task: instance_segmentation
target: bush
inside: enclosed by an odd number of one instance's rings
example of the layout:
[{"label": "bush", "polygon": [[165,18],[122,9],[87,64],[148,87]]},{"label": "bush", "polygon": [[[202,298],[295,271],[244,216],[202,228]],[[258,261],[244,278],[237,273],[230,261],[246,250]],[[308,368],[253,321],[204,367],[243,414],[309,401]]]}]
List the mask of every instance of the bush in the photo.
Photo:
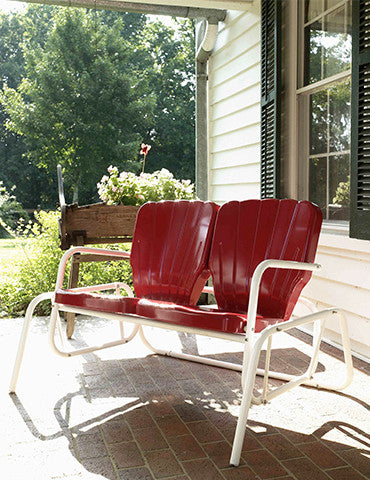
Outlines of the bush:
[{"label": "bush", "polygon": [[[0,311],[2,316],[8,316],[23,315],[30,301],[40,293],[54,290],[59,262],[63,253],[60,249],[60,244],[58,234],[58,219],[60,215],[58,212],[47,212],[41,211],[35,215],[37,223],[28,225],[23,232],[29,239],[24,247],[24,255],[17,257],[10,265],[6,265],[6,271],[2,272],[2,280],[0,286]],[[121,281],[132,284],[131,268],[126,260],[121,262],[98,262],[81,264],[79,280],[79,286],[104,283],[108,283],[112,281]],[[50,302],[44,302],[36,313],[41,314],[46,314],[50,312]],[[115,245],[114,249],[127,249],[128,245]],[[68,280],[68,268],[64,279]]]},{"label": "bush", "polygon": [[333,203],[341,205],[343,207],[349,207],[350,203],[350,178],[348,175],[348,178],[346,182],[341,182],[339,183],[335,193],[335,197],[333,199]]},{"label": "bush", "polygon": [[109,205],[119,204],[130,205],[141,205],[148,201],[187,199],[191,200],[196,198],[193,184],[188,180],[179,180],[175,179],[172,173],[165,169],[150,174],[142,173],[138,176],[130,172],[118,172],[118,168],[110,166],[108,169],[110,176],[104,175],[97,186],[100,199]]},{"label": "bush", "polygon": [[28,221],[28,215],[23,209],[20,203],[16,199],[14,195],[10,194],[4,186],[2,181],[0,181],[0,238],[10,237],[11,233],[10,232],[14,231],[21,225],[26,221]]}]

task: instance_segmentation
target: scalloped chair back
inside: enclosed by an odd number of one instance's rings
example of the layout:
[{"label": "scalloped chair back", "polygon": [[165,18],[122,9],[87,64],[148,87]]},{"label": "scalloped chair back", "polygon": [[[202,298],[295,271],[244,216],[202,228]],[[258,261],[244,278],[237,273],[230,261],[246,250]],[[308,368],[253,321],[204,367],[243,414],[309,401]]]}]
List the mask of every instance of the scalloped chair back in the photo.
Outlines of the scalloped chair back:
[{"label": "scalloped chair back", "polygon": [[[210,257],[210,266],[218,308],[231,312],[246,313],[248,309],[248,304],[252,275],[258,264],[266,259],[290,260],[304,262],[314,262],[322,220],[322,213],[316,205],[306,201],[266,199],[262,200],[233,201],[222,206],[218,213]],[[262,316],[287,320],[291,315],[300,293],[311,277],[311,272],[276,269],[268,269],[262,279],[257,313]]]},{"label": "scalloped chair back", "polygon": [[172,302],[183,305],[195,305],[210,274],[208,266],[209,255],[218,206],[212,202],[190,201],[180,201],[149,202],[141,207],[138,213],[133,240],[131,256],[131,262],[135,292],[137,297]]}]

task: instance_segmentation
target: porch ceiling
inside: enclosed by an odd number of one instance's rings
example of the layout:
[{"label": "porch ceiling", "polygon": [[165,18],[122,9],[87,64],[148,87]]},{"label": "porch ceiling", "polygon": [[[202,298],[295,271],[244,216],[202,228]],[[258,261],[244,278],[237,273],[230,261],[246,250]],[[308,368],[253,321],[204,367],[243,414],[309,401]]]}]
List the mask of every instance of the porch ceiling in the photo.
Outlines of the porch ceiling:
[{"label": "porch ceiling", "polygon": [[[119,0],[83,0],[79,2],[72,0],[64,0],[42,1],[24,0],[25,2],[32,3],[52,3],[56,5],[60,4],[61,5],[80,3],[89,4],[94,7],[96,3],[102,3],[106,4],[106,9],[115,4],[121,6],[126,3],[128,4],[135,3],[170,6],[201,8],[219,9],[217,8],[232,10],[246,10],[253,1],[254,0],[171,0],[131,0],[131,2],[127,2]],[[13,2],[18,0],[9,0]]]},{"label": "porch ceiling", "polygon": [[193,18],[214,18],[219,21],[224,19],[226,9],[245,10],[253,3],[253,0],[175,0],[171,1],[167,0],[133,0],[129,1],[119,0],[23,0],[28,3],[34,3],[67,6],[73,6],[85,8],[112,9],[111,10],[175,16]]},{"label": "porch ceiling", "polygon": [[[157,5],[179,6],[188,7],[204,8],[213,9],[225,9],[244,10],[248,8],[253,1],[254,0],[171,0],[173,1],[165,0],[131,0],[132,3],[145,3]],[[114,3],[119,0],[110,0],[109,3]],[[94,0],[91,0],[91,3],[94,3]]]}]

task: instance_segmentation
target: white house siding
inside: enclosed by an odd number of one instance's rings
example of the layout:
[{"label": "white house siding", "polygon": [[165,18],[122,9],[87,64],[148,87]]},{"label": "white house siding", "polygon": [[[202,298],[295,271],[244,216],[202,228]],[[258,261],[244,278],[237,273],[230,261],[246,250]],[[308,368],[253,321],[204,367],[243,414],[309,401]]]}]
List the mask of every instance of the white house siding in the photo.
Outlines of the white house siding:
[{"label": "white house siding", "polygon": [[260,3],[256,2],[245,12],[229,11],[226,19],[219,32],[215,48],[209,63],[209,100],[210,108],[209,123],[210,141],[209,176],[209,198],[219,203],[234,199],[258,198],[260,194],[260,30]]},{"label": "white house siding", "polygon": [[[316,260],[323,268],[316,274],[303,291],[304,296],[312,301],[319,307],[337,306],[344,310],[348,320],[349,333],[353,351],[365,357],[370,358],[370,242],[327,233],[321,233]],[[327,338],[335,342],[340,343],[338,324],[333,321],[328,324]]]}]

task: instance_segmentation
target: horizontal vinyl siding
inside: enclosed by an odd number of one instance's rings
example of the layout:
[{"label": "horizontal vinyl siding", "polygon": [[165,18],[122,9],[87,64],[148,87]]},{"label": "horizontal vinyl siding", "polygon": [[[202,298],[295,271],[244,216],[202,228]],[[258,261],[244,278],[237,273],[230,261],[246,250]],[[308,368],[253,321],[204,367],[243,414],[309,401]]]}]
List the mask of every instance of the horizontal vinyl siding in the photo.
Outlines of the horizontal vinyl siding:
[{"label": "horizontal vinyl siding", "polygon": [[[233,96],[224,98],[220,102],[212,104],[210,109],[211,111],[211,120],[214,121],[219,118],[226,117],[231,114],[240,111],[244,111],[244,114],[247,115],[248,110],[251,106],[253,98],[255,102],[259,102],[260,98],[260,82],[256,80],[256,83],[248,88],[233,95]],[[213,133],[211,124],[210,137],[212,138]]]},{"label": "horizontal vinyl siding", "polygon": [[[316,261],[322,265],[322,269],[316,273],[304,290],[303,295],[311,300],[319,308],[334,306],[342,308],[345,312],[348,322],[349,333],[352,345],[352,350],[370,359],[370,347],[369,343],[370,335],[370,242],[355,240],[340,236],[323,233],[320,238]],[[327,323],[328,330],[325,337],[340,344],[339,325],[333,320]]]},{"label": "horizontal vinyl siding", "polygon": [[213,155],[213,170],[220,168],[231,168],[237,166],[249,164],[257,162],[259,169],[260,146],[259,142],[254,144],[245,146],[239,148],[229,149],[228,151],[217,153],[216,151]]},{"label": "horizontal vinyl siding", "polygon": [[215,170],[214,169],[213,185],[223,185],[226,183],[232,185],[239,184],[241,178],[248,178],[250,182],[257,183],[259,182],[259,168],[256,168],[256,164],[250,164],[237,167],[226,168],[222,168]]},{"label": "horizontal vinyl siding", "polygon": [[259,194],[260,182],[256,183],[250,183],[248,184],[244,183],[235,185],[218,185],[214,186],[213,191],[213,201],[220,204],[229,201],[241,198],[245,198],[247,193],[251,198],[258,198]]},{"label": "horizontal vinyl siding", "polygon": [[255,144],[259,141],[260,135],[260,128],[258,123],[253,125],[241,128],[236,128],[234,124],[235,130],[221,134],[213,137],[212,142],[212,146],[211,153],[226,151],[232,149],[246,146],[247,138],[251,144]]},{"label": "horizontal vinyl siding", "polygon": [[260,178],[260,22],[259,1],[255,3],[247,12],[229,12],[224,25],[218,36],[215,48],[209,63],[209,104],[210,108],[209,127],[210,136],[209,181],[210,198],[220,203],[234,199],[260,198]]}]

